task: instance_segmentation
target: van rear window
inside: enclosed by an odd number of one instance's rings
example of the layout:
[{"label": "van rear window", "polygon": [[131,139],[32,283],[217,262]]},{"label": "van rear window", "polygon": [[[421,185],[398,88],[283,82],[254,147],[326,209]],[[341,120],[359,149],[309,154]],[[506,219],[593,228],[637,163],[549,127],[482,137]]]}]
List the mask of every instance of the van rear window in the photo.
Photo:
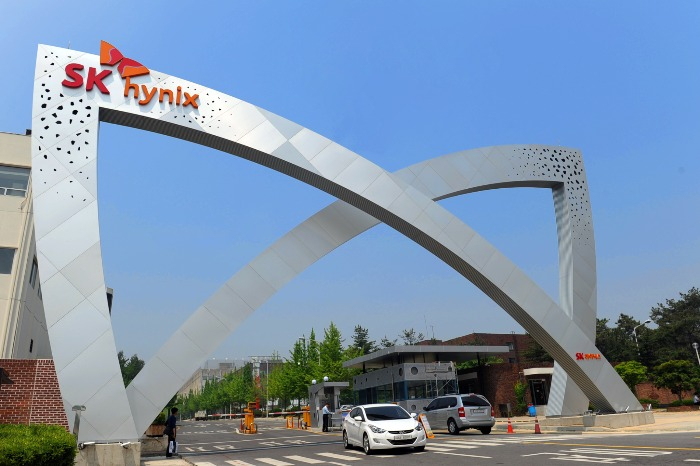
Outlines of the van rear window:
[{"label": "van rear window", "polygon": [[462,396],[462,404],[465,406],[490,406],[489,402],[482,398],[477,396]]}]

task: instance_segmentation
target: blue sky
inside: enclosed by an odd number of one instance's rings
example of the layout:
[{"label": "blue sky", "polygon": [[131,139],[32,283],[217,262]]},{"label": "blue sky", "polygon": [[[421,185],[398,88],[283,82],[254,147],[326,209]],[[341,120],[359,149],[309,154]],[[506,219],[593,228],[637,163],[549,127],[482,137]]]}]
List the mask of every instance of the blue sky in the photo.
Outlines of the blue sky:
[{"label": "blue sky", "polygon": [[[557,144],[582,150],[591,193],[598,260],[598,315],[615,321],[621,312],[644,321],[652,306],[700,284],[700,6],[699,2],[411,1],[376,1],[122,2],[99,7],[93,2],[6,2],[0,16],[0,80],[6,112],[0,112],[0,131],[23,133],[31,124],[31,103],[36,45],[41,43],[99,54],[99,40],[106,40],[150,68],[205,85],[267,109],[322,134],[391,171],[449,152],[491,145],[525,143]],[[115,290],[113,320],[118,348],[147,359],[207,296],[273,241],[333,200],[329,195],[244,160],[178,140],[104,124],[100,137],[99,201],[106,279]],[[295,340],[314,326],[318,335],[333,320],[349,342],[356,323],[368,328],[372,339],[393,338],[409,327],[443,340],[468,333],[523,331],[510,317],[449,267],[388,227],[380,226],[329,255],[288,285],[256,313],[212,355],[218,359],[281,353],[284,357]],[[534,188],[480,193],[443,201],[444,205],[497,246],[556,299],[558,292],[556,235],[551,192]]]}]

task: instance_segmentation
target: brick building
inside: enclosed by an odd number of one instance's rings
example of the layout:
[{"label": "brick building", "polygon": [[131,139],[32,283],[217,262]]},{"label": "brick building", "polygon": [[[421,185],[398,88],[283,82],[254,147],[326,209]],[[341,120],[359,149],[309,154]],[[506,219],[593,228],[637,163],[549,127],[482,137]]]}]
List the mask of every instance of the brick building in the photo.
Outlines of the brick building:
[{"label": "brick building", "polygon": [[431,340],[420,344],[429,344],[469,346],[505,346],[510,350],[505,353],[490,354],[487,358],[480,358],[473,363],[473,367],[458,370],[459,392],[464,393],[479,392],[488,398],[496,410],[497,415],[508,416],[508,403],[513,411],[517,403],[514,388],[518,380],[526,385],[525,402],[543,407],[547,404],[553,366],[553,362],[531,362],[526,356],[526,350],[535,342],[528,334],[512,334],[474,333],[447,340]]},{"label": "brick building", "polygon": [[68,425],[59,388],[53,361],[49,359],[0,359],[0,367],[9,373],[13,384],[1,384],[0,389],[0,424],[47,424],[60,425],[68,429]]}]

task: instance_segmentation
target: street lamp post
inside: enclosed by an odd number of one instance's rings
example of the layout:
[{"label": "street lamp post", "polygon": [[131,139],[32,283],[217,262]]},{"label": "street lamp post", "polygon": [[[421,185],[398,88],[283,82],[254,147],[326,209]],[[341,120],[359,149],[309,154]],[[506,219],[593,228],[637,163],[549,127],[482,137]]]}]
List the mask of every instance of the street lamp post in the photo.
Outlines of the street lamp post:
[{"label": "street lamp post", "polygon": [[638,325],[633,328],[633,334],[637,350],[639,356],[640,354],[637,336],[636,329],[649,323],[651,323],[651,321],[652,320],[648,319],[646,321]]},{"label": "street lamp post", "polygon": [[697,342],[693,342],[695,343],[692,343],[692,347],[693,347],[696,353],[696,356],[698,360],[699,366],[700,364],[700,356],[698,353],[698,347],[700,346]]}]

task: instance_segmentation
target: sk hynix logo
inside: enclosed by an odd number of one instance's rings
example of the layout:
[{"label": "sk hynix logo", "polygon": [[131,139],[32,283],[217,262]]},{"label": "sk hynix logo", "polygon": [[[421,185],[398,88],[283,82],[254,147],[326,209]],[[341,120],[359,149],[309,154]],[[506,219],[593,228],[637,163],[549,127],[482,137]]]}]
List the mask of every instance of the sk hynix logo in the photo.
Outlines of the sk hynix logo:
[{"label": "sk hynix logo", "polygon": [[[161,103],[167,100],[169,104],[178,106],[198,108],[198,94],[191,95],[187,92],[183,92],[179,85],[175,91],[165,88],[149,87],[143,84],[131,83],[130,77],[145,75],[150,73],[149,69],[133,59],[127,58],[115,47],[107,42],[101,40],[100,53],[100,64],[111,66],[118,65],[117,69],[121,77],[126,79],[123,97],[128,97],[133,90],[133,97],[139,105],[147,105],[157,93],[158,99]],[[62,81],[62,85],[69,88],[80,88],[85,84],[86,91],[90,91],[96,87],[102,94],[110,94],[109,90],[102,81],[113,73],[111,69],[103,70],[98,73],[97,69],[89,66],[86,81],[80,72],[85,68],[81,63],[70,63],[65,68],[67,78]],[[139,99],[140,90],[143,97]]]}]

